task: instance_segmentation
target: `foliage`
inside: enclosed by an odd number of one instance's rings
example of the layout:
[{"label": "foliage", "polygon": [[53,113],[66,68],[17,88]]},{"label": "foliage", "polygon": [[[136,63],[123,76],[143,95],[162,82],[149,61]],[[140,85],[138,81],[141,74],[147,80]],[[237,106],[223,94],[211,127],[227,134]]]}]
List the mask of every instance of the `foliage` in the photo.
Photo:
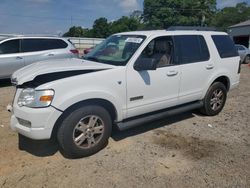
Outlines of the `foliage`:
[{"label": "foliage", "polygon": [[114,33],[139,30],[147,28],[152,29],[163,29],[173,25],[192,26],[214,26],[222,30],[226,30],[228,26],[233,25],[245,20],[250,19],[250,8],[247,3],[240,3],[235,6],[237,7],[227,7],[220,10],[216,10],[216,0],[144,0],[144,8],[143,12],[136,10],[128,17],[124,16],[117,20],[112,22],[108,22],[106,18],[102,17],[96,20],[95,21],[92,29],[85,29],[79,26],[77,27],[75,26],[70,28],[69,31],[64,34],[67,38],[68,36],[77,37],[90,37],[105,38]]},{"label": "foliage", "polygon": [[246,20],[249,19],[250,19],[250,7],[246,4],[248,3],[240,3],[235,6],[237,7],[226,7],[221,10],[219,10],[212,20],[212,25],[220,29],[221,30],[226,31],[228,27]]},{"label": "foliage", "polygon": [[158,28],[166,28],[173,25],[193,26],[202,25],[208,25],[210,21],[210,18],[216,9],[216,0],[160,0],[144,0],[144,20],[147,26],[147,27]]},{"label": "foliage", "polygon": [[67,32],[62,36],[67,37],[79,37],[84,36],[87,30],[82,28],[81,26],[74,26],[70,28],[68,32]]},{"label": "foliage", "polygon": [[90,37],[101,38],[105,38],[111,35],[111,34],[128,31],[134,31],[139,29],[143,27],[143,25],[140,21],[140,19],[132,17],[127,17],[123,16],[123,17],[113,22],[107,22],[109,21],[105,18],[100,18],[96,20],[95,21],[92,29],[84,29],[81,27],[71,27],[68,32],[66,32],[63,36],[67,37],[71,36],[72,37]]}]

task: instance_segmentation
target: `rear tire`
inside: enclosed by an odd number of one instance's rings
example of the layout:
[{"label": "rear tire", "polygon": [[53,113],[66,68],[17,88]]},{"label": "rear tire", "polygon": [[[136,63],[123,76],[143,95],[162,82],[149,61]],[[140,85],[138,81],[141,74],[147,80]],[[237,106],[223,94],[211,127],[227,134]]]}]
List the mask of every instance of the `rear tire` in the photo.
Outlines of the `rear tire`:
[{"label": "rear tire", "polygon": [[71,158],[77,158],[89,156],[95,154],[106,146],[112,130],[112,123],[110,115],[106,109],[100,106],[96,105],[85,105],[87,106],[80,107],[71,111],[63,120],[61,125],[58,130],[57,137],[59,145],[62,149],[65,156]]},{"label": "rear tire", "polygon": [[209,88],[204,99],[203,100],[204,105],[200,110],[201,113],[208,116],[214,116],[220,113],[222,110],[225,104],[227,96],[227,90],[224,84],[220,82],[214,82]]}]

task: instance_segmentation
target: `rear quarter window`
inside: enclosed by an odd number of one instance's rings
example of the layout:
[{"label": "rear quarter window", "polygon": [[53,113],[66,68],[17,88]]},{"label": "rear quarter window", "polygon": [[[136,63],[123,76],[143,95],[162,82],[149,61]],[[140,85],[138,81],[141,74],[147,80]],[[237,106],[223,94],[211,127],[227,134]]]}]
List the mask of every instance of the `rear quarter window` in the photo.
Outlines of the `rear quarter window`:
[{"label": "rear quarter window", "polygon": [[221,58],[225,58],[234,57],[238,56],[238,53],[234,44],[230,37],[227,35],[213,35],[212,38],[214,42],[219,54]]}]

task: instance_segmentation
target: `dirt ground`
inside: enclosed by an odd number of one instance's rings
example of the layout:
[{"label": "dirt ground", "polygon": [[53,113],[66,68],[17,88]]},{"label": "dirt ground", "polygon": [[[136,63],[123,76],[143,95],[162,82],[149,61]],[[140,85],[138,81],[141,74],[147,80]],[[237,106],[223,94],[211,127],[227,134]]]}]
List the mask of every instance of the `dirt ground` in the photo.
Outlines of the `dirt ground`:
[{"label": "dirt ground", "polygon": [[18,134],[10,130],[9,123],[10,115],[5,109],[6,105],[11,102],[14,89],[5,83],[1,83],[0,94],[0,187],[115,187],[144,187],[173,187],[177,188],[184,187],[232,187],[237,188],[250,187],[250,75],[250,67],[243,65],[242,70],[241,83],[238,89],[234,89],[229,95],[225,108],[217,117],[205,117],[194,112],[190,112],[145,125],[123,132],[115,131],[106,148],[91,157],[73,160],[64,158],[58,150],[57,145],[45,141],[41,142],[33,142],[18,138]]}]

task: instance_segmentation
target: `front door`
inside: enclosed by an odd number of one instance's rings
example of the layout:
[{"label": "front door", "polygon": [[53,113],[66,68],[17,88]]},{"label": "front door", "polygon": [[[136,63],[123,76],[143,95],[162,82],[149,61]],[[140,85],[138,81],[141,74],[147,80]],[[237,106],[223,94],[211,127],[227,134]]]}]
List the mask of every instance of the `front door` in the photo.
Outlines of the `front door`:
[{"label": "front door", "polygon": [[136,71],[133,66],[129,66],[127,72],[127,118],[163,109],[172,106],[176,104],[178,100],[178,95],[180,79],[180,71],[179,66],[174,63],[173,54],[174,54],[173,41],[171,37],[159,37],[152,40],[143,51],[139,57],[140,58],[148,58],[157,61],[158,65],[156,70]]}]

